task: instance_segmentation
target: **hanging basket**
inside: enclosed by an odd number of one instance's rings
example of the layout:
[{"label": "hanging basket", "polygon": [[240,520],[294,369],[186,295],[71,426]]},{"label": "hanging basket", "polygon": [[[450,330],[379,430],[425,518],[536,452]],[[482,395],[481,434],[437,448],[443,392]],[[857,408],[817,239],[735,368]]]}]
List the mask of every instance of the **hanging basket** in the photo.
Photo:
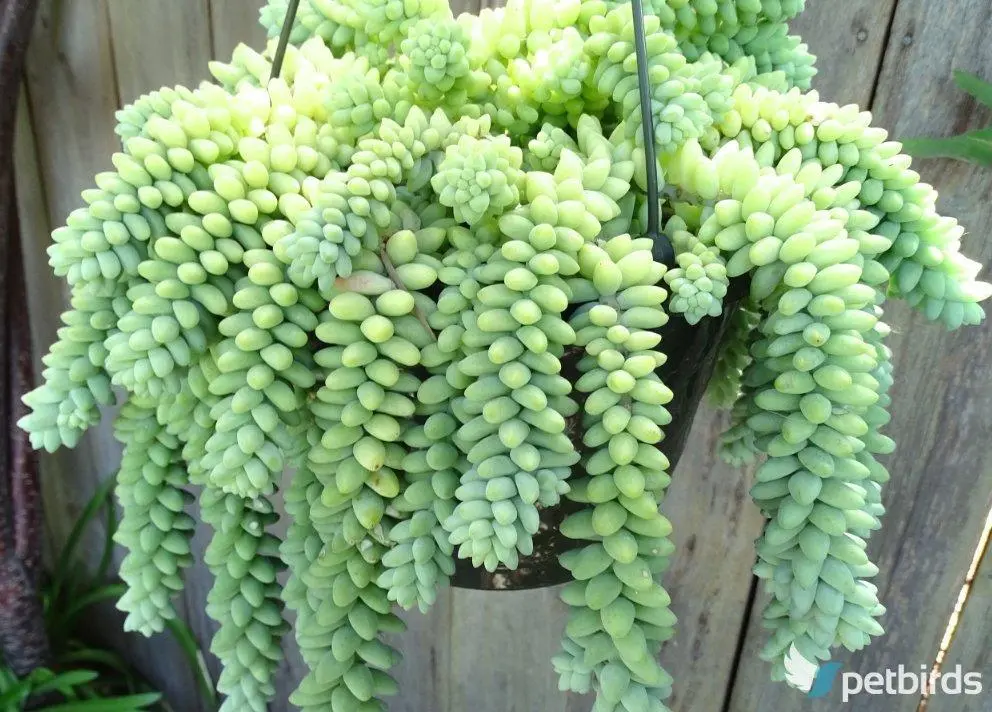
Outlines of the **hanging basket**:
[{"label": "hanging basket", "polygon": [[[673,472],[688,443],[688,436],[714,367],[719,347],[729,325],[731,317],[745,299],[747,291],[747,282],[741,278],[732,282],[724,304],[723,316],[707,319],[693,326],[679,316],[675,316],[659,331],[669,359],[656,373],[672,390],[674,398],[666,407],[672,416],[672,423],[665,428],[665,438],[658,446],[670,461]],[[494,571],[473,567],[469,560],[458,559],[450,585],[464,589],[497,591],[534,589],[555,586],[571,580],[571,575],[559,562],[559,554],[586,543],[565,537],[560,530],[561,522],[570,514],[580,509],[581,505],[564,498],[562,503],[553,508],[539,508],[541,519],[540,531],[534,536],[534,552],[528,556],[521,556],[518,567],[513,570],[500,566]],[[577,477],[581,472],[581,461],[575,468]],[[563,366],[563,373],[569,364],[566,357]]]}]

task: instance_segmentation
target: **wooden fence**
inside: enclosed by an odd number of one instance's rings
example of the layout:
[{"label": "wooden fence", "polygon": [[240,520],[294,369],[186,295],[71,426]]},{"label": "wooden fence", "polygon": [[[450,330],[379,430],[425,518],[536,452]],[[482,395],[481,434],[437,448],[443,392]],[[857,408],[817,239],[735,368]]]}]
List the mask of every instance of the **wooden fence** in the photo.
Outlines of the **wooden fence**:
[{"label": "wooden fence", "polygon": [[[116,148],[112,113],[122,102],[164,84],[193,84],[204,78],[210,57],[227,57],[238,41],[261,42],[256,16],[259,0],[43,0],[27,68],[16,157],[34,340],[38,355],[54,337],[65,293],[45,264],[49,231],[60,224]],[[933,664],[992,504],[992,329],[985,327],[948,334],[897,304],[889,314],[897,375],[890,433],[902,446],[888,463],[894,477],[885,494],[885,527],[871,541],[889,632],[861,655],[838,654],[846,670],[872,671],[903,664],[910,668]],[[766,665],[758,660],[761,597],[751,576],[752,546],[762,521],[747,497],[749,475],[725,467],[712,455],[724,418],[702,412],[664,507],[675,524],[678,554],[667,579],[680,621],[676,638],[665,648],[664,661],[676,679],[672,708],[679,712],[745,712],[800,711],[915,712],[920,696],[857,697],[842,707],[837,690],[816,703],[768,679]],[[986,0],[813,0],[796,27],[820,58],[817,87],[829,100],[871,107],[877,122],[897,135],[942,135],[987,125],[992,117],[951,84],[951,70],[960,67],[992,78],[992,5]],[[564,617],[555,590],[516,593],[444,592],[429,616],[408,615],[409,631],[396,642],[406,658],[396,671],[402,691],[389,708],[395,712],[574,712],[589,710],[589,699],[559,694],[549,660],[558,645]],[[105,426],[87,437],[77,451],[44,458],[49,540],[58,544],[97,482],[114,470],[120,452]],[[964,246],[970,255],[992,264],[992,171],[932,160],[921,170],[943,192],[942,208],[970,228]],[[119,633],[121,617],[109,608],[97,624],[104,637],[123,648],[168,693],[179,712],[203,711],[175,644],[163,637],[148,642]],[[992,556],[985,555],[944,664],[984,672],[986,689],[992,685]],[[202,643],[209,641],[213,624],[202,614],[210,577],[200,565],[192,570],[181,606]],[[989,712],[992,696],[935,697],[930,712]],[[289,651],[279,699],[284,700],[302,670],[294,650]],[[281,700],[270,707],[278,712],[291,708]],[[469,0],[460,9],[478,9]]]}]

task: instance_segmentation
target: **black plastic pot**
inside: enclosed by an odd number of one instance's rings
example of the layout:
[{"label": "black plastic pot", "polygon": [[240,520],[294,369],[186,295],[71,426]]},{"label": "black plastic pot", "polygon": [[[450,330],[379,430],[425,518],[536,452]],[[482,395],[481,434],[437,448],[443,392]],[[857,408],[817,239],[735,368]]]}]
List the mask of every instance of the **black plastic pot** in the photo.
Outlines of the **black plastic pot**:
[{"label": "black plastic pot", "polygon": [[[663,337],[661,346],[669,359],[657,372],[674,394],[673,400],[667,407],[673,418],[659,447],[669,459],[673,472],[687,443],[688,434],[714,367],[719,345],[728,327],[732,315],[747,294],[747,283],[735,279],[724,302],[724,311],[721,317],[705,319],[693,326],[675,315],[660,331]],[[469,560],[458,560],[451,584],[458,588],[481,590],[521,590],[554,586],[570,580],[570,573],[558,564],[558,554],[583,543],[563,537],[558,528],[563,519],[582,505],[564,499],[559,506],[541,510],[541,528],[534,538],[534,550],[532,555],[520,558],[519,567],[513,571],[500,566],[493,572],[472,567]],[[572,476],[580,476],[581,461]]]}]

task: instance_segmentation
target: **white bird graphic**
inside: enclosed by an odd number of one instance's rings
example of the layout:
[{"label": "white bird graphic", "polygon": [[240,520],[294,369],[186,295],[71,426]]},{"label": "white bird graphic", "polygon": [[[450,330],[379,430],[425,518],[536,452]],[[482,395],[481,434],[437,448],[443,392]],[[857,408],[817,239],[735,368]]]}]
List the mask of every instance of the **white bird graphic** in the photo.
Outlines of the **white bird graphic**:
[{"label": "white bird graphic", "polygon": [[786,681],[792,686],[804,692],[810,691],[819,669],[819,664],[807,660],[793,644],[784,658],[785,674]]}]

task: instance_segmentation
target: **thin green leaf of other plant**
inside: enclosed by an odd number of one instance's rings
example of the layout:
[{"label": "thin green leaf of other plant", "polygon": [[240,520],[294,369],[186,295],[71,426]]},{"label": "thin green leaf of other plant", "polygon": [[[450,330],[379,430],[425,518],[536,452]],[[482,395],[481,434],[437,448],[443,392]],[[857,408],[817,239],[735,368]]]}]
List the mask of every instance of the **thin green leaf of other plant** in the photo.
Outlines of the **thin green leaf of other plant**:
[{"label": "thin green leaf of other plant", "polygon": [[[947,158],[971,162],[984,167],[992,167],[992,126],[987,128],[967,132],[958,136],[942,138],[932,138],[920,137],[903,140],[904,151],[917,158]],[[956,85],[983,105],[992,108],[992,84],[969,72],[957,70],[954,74]]]}]

